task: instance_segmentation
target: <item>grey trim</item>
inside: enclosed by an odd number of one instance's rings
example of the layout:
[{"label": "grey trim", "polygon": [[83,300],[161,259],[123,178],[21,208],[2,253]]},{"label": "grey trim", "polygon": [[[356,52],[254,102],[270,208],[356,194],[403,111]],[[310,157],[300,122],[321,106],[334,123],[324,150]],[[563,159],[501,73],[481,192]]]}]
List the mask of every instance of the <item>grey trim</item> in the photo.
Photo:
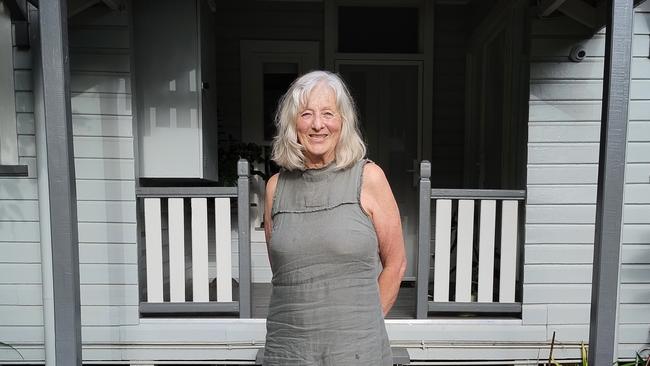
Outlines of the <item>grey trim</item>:
[{"label": "grey trim", "polygon": [[231,313],[236,314],[239,310],[239,302],[235,301],[231,302],[209,302],[197,303],[193,302],[179,303],[158,303],[140,302],[139,307],[140,314],[146,314],[150,315],[155,314],[176,314],[180,313],[195,314],[212,314]]},{"label": "grey trim", "polygon": [[233,197],[237,197],[238,193],[238,187],[138,187],[136,190],[136,197],[141,198],[154,197],[158,198],[169,197],[216,197],[220,198]]},{"label": "grey trim", "polygon": [[592,287],[589,347],[589,363],[593,365],[610,365],[615,361],[617,318],[618,288],[620,265],[621,235],[624,183],[626,141],[629,99],[632,36],[633,28],[633,0],[613,0],[608,2],[605,59],[598,178]]},{"label": "grey trim", "polygon": [[0,165],[0,177],[28,177],[28,165]]},{"label": "grey trim", "polygon": [[521,313],[522,309],[521,303],[484,303],[472,302],[468,303],[454,302],[436,302],[428,301],[428,310],[432,312],[459,313],[459,312],[474,313]]},{"label": "grey trim", "polygon": [[391,350],[393,358],[393,364],[396,365],[409,365],[411,360],[410,361],[410,356],[406,348],[404,347],[391,347]]},{"label": "grey trim", "polygon": [[35,135],[36,145],[36,165],[38,180],[39,226],[41,257],[42,291],[43,307],[44,364],[49,365],[55,365],[56,359],[54,300],[53,267],[52,258],[52,237],[50,223],[51,214],[49,196],[49,181],[47,159],[46,126],[45,128],[42,68],[40,66],[41,55],[39,29],[38,10],[31,7],[29,12],[30,42],[33,46],[32,50],[33,68],[32,66],[33,82]]},{"label": "grey trim", "polygon": [[507,200],[524,200],[526,197],[526,190],[483,190],[461,189],[431,189],[431,199],[484,199]]},{"label": "grey trim", "polygon": [[252,288],[251,283],[252,279],[251,266],[250,220],[250,181],[249,177],[250,171],[248,160],[240,159],[237,164],[238,180],[237,194],[238,200],[238,229],[239,235],[238,239],[239,253],[239,294],[240,318],[252,318]]},{"label": "grey trim", "polygon": [[75,175],[73,156],[71,106],[69,82],[68,30],[66,0],[50,0],[40,4],[39,24],[40,28],[40,47],[49,51],[42,54],[40,62],[42,67],[44,114],[46,135],[49,196],[51,212],[50,219],[52,238],[52,249],[54,300],[55,352],[57,365],[82,365],[78,241]]},{"label": "grey trim", "polygon": [[430,250],[431,228],[430,212],[431,208],[431,184],[430,180],[431,170],[431,162],[424,160],[420,164],[419,199],[418,238],[417,264],[416,275],[416,318],[420,319],[427,318],[428,307],[427,303],[430,261]]}]

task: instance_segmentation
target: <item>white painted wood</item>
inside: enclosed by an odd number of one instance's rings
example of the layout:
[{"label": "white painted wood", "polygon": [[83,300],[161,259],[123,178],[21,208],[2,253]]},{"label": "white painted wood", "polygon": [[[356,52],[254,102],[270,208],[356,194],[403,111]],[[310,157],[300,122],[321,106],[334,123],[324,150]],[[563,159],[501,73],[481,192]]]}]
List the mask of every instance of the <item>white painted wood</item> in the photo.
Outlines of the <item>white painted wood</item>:
[{"label": "white painted wood", "polygon": [[14,70],[14,90],[19,91],[31,91],[33,88],[32,74],[31,70]]},{"label": "white painted wood", "polygon": [[639,163],[637,164],[627,164],[626,169],[625,177],[626,179],[626,183],[650,183],[650,164]]},{"label": "white painted wood", "polygon": [[120,93],[131,93],[131,81],[128,73],[100,72],[91,72],[77,71],[71,74],[71,80],[70,88],[72,93],[91,92]]},{"label": "white painted wood", "polygon": [[526,212],[526,222],[533,224],[554,224],[559,222],[569,224],[593,224],[595,221],[595,205],[568,205],[554,204],[534,205],[528,204]]},{"label": "white painted wood", "polygon": [[436,202],[435,214],[436,218],[435,235],[434,264],[434,288],[433,301],[444,302],[449,301],[449,286],[450,264],[451,219],[451,200],[438,199]]},{"label": "white painted wood", "polygon": [[133,141],[131,137],[84,137],[76,136],[74,139],[74,154],[76,158],[111,158],[132,159],[134,155],[133,146]]},{"label": "white painted wood", "polygon": [[159,198],[145,198],[144,200],[146,251],[147,294],[147,302],[163,302],[163,280],[162,257],[161,211]]},{"label": "white painted wood", "polygon": [[170,302],[185,302],[185,278],[184,229],[184,211],[183,198],[168,198],[168,205],[169,251],[169,266]]},{"label": "white painted wood", "polygon": [[231,251],[231,239],[230,198],[215,198],[215,227],[216,261],[216,269],[217,301],[222,301],[227,302],[232,301],[232,274]]},{"label": "white painted wood", "polygon": [[131,201],[81,201],[77,203],[77,213],[79,222],[101,222],[124,223],[136,223],[136,211],[135,202]]},{"label": "white painted wood", "polygon": [[619,324],[646,324],[650,329],[650,304],[621,304],[619,311]]},{"label": "white painted wood", "polygon": [[191,198],[191,205],[192,251],[192,268],[193,302],[205,302],[209,301],[208,255],[208,233],[207,210],[207,198]]},{"label": "white painted wood", "polygon": [[80,286],[81,306],[135,306],[139,304],[138,288],[137,284],[124,285],[108,284],[110,285],[94,284],[85,284]]},{"label": "white painted wood", "polygon": [[131,96],[127,94],[95,93],[86,92],[82,93],[72,93],[71,100],[72,113],[77,114],[90,114],[101,115],[103,114],[129,116],[132,114],[131,105]]},{"label": "white painted wood", "polygon": [[139,321],[139,316],[138,305],[131,306],[81,306],[81,321],[86,327],[99,326],[112,326],[118,319],[122,325],[137,325]]},{"label": "white painted wood", "polygon": [[623,244],[647,244],[650,236],[650,226],[646,225],[638,225],[626,224],[623,228],[623,234],[622,238]]},{"label": "white painted wood", "polygon": [[496,219],[496,200],[481,200],[480,207],[480,223],[479,246],[478,291],[478,302],[493,302],[493,297],[494,260],[495,233]]},{"label": "white painted wood", "polygon": [[96,263],[91,264],[80,264],[80,284],[113,285],[136,285],[138,282],[138,268],[137,264],[124,264],[110,263],[106,264]]},{"label": "white painted wood", "polygon": [[137,250],[137,245],[134,243],[91,243],[79,242],[79,264],[129,264],[133,265],[137,264]]},{"label": "white painted wood", "polygon": [[[570,143],[575,142],[599,142],[600,123],[594,122],[577,122],[573,123],[563,122],[538,122],[529,124],[529,133],[528,142],[566,142]],[[602,85],[599,90],[602,94]]]},{"label": "white painted wood", "polygon": [[18,155],[22,157],[36,157],[36,141],[34,135],[17,135],[18,147]]},{"label": "white painted wood", "polygon": [[525,264],[589,264],[593,263],[593,245],[589,244],[576,244],[566,243],[564,244],[527,244],[525,252]]},{"label": "white painted wood", "polygon": [[620,283],[639,283],[650,284],[650,264],[621,264]]},{"label": "white painted wood", "polygon": [[38,201],[32,200],[2,200],[0,203],[0,221],[38,221],[39,217],[38,206]]},{"label": "white painted wood", "polygon": [[517,261],[517,244],[518,222],[518,201],[503,200],[502,203],[501,243],[500,272],[499,302],[514,302]]},{"label": "white painted wood", "polygon": [[26,306],[41,305],[43,304],[42,297],[42,284],[4,284],[0,286],[0,305],[11,305]]},{"label": "white painted wood", "polygon": [[597,186],[595,185],[540,185],[528,186],[527,195],[527,203],[531,205],[536,204],[596,204],[596,194]]},{"label": "white painted wood", "polygon": [[4,222],[0,222],[0,242],[39,242],[40,238],[39,227],[39,222],[10,221],[6,221]]},{"label": "white painted wood", "polygon": [[577,303],[590,303],[591,299],[591,288],[590,284],[523,284],[524,290],[523,297],[526,303],[533,304],[554,304]]},{"label": "white painted wood", "polygon": [[110,159],[88,158],[77,158],[75,161],[75,167],[76,177],[80,179],[103,179],[126,180],[134,180],[134,160],[130,159]]},{"label": "white painted wood", "polygon": [[[629,184],[625,186],[624,195],[624,203],[633,203],[637,204],[639,203],[650,204],[650,184]],[[650,152],[650,143],[648,143],[649,150]]]},{"label": "white painted wood", "polygon": [[622,246],[621,262],[625,264],[650,264],[650,250],[647,243],[643,244],[627,244]]},{"label": "white painted wood", "polygon": [[76,181],[77,189],[77,197],[78,201],[90,200],[121,201],[135,201],[135,185],[134,181],[123,181],[101,180],[89,180],[79,179]]},{"label": "white painted wood", "polygon": [[3,263],[0,267],[0,284],[36,284],[40,285],[42,282],[41,263]]},{"label": "white painted wood", "polygon": [[128,115],[126,116],[74,114],[72,118],[73,124],[73,131],[75,136],[100,136],[123,137],[132,137],[132,116]]},{"label": "white painted wood", "polygon": [[582,244],[593,244],[594,236],[594,225],[582,225],[568,224],[564,225],[560,224],[526,224],[526,243],[529,244],[540,243],[538,244],[554,243],[561,244],[565,243]]},{"label": "white painted wood", "polygon": [[16,113],[34,113],[34,94],[30,91],[16,91],[15,93]]},{"label": "white painted wood", "polygon": [[528,150],[528,160],[529,164],[595,164],[598,160],[598,144],[594,143],[576,143],[572,144],[554,143],[529,143]]},{"label": "white painted wood", "polygon": [[43,306],[38,305],[36,306],[14,305],[0,305],[0,323],[4,326],[43,326]]},{"label": "white painted wood", "polygon": [[455,302],[469,302],[473,299],[471,298],[472,278],[472,258],[474,218],[474,200],[458,200],[458,223],[456,267],[456,279]]},{"label": "white painted wood", "polygon": [[577,284],[591,284],[592,268],[591,263],[587,264],[571,264],[528,264],[524,266],[524,276],[527,284],[535,284],[539,283],[558,284],[564,283]]},{"label": "white painted wood", "polygon": [[[648,156],[650,156],[650,143],[644,142],[629,142],[628,145],[628,149],[626,153],[626,159],[628,163],[644,163],[648,162]],[[650,108],[650,103],[647,107]]]},{"label": "white painted wood", "polygon": [[40,242],[4,242],[0,241],[0,253],[2,253],[2,263],[40,263],[41,259]]},{"label": "white painted wood", "polygon": [[650,285],[646,284],[620,284],[620,302],[630,304],[650,304]]},{"label": "white painted wood", "polygon": [[90,223],[86,222],[82,222],[78,224],[78,236],[80,242],[93,243],[135,243],[137,239],[136,224],[132,223],[114,223],[94,222]]},{"label": "white painted wood", "polygon": [[17,134],[28,134],[32,135],[35,134],[35,128],[34,113],[17,113],[16,120],[17,118]]},{"label": "white painted wood", "polygon": [[0,200],[10,199],[12,200],[25,199],[38,200],[37,184],[37,180],[30,178],[23,178],[19,179],[13,178],[0,178]]}]

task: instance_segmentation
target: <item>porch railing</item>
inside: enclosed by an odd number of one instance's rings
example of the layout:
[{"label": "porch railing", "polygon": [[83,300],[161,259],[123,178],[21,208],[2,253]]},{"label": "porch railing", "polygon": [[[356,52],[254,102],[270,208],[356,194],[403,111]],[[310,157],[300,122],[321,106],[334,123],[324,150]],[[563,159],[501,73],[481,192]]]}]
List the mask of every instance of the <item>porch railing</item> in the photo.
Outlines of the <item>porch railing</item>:
[{"label": "porch railing", "polygon": [[[238,314],[242,318],[250,318],[252,314],[250,231],[249,218],[250,212],[249,163],[241,158],[238,163],[238,187],[139,187],[136,193],[144,227],[139,231],[144,233],[140,241],[145,253],[144,258],[146,291],[140,304],[140,314],[201,313],[220,314]],[[237,199],[238,256],[239,266],[237,298],[233,299],[233,291],[231,219],[231,199]],[[212,275],[210,269],[210,264],[213,264]],[[209,249],[209,243],[215,246]]]},{"label": "porch railing", "polygon": [[[521,303],[515,300],[518,268],[518,242],[521,237],[521,223],[519,219],[525,197],[525,191],[513,190],[481,190],[431,189],[430,175],[431,167],[429,161],[422,161],[420,168],[419,197],[419,215],[416,318],[426,318],[430,312],[437,313],[515,313],[521,312]],[[432,227],[433,231],[433,249],[431,249]],[[431,276],[431,264],[433,264],[433,276]]]}]

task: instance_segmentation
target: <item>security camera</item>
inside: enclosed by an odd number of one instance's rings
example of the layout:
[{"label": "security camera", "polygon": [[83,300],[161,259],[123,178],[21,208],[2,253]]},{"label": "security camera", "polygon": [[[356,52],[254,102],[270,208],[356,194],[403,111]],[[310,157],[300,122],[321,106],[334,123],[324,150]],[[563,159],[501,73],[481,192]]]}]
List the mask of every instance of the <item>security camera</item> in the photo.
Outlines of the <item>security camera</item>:
[{"label": "security camera", "polygon": [[586,54],[586,50],[585,50],[583,45],[575,45],[571,50],[569,54],[569,59],[574,62],[580,62],[585,58]]}]

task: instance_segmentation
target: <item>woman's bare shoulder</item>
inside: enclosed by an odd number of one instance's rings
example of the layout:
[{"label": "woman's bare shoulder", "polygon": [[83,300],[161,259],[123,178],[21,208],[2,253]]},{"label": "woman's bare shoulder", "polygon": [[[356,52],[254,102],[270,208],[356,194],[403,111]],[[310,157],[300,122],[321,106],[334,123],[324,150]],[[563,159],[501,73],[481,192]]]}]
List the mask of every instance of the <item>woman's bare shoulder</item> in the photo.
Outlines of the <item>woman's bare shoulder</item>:
[{"label": "woman's bare shoulder", "polygon": [[363,175],[363,184],[364,188],[368,188],[372,191],[385,187],[388,183],[387,179],[383,170],[379,165],[369,160],[364,166]]}]

